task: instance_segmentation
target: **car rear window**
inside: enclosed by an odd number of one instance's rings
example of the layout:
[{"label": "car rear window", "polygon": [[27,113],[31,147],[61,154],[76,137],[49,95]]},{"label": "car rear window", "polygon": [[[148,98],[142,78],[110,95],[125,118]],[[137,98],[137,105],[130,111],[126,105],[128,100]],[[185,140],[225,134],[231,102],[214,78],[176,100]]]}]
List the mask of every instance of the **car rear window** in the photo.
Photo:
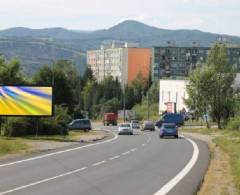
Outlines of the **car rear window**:
[{"label": "car rear window", "polygon": [[122,127],[130,127],[130,124],[121,124],[123,125],[119,125]]},{"label": "car rear window", "polygon": [[138,123],[138,120],[132,120],[132,123]]},{"label": "car rear window", "polygon": [[175,125],[173,124],[165,124],[164,127],[167,128],[175,128]]}]

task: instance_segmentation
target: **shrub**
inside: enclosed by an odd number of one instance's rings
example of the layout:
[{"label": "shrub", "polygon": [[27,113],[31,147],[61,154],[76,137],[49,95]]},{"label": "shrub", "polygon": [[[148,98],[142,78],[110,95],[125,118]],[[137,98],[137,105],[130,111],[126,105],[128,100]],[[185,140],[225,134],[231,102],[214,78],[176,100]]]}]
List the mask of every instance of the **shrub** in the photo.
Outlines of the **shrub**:
[{"label": "shrub", "polygon": [[34,134],[34,127],[33,123],[30,118],[24,117],[17,118],[15,117],[10,117],[12,118],[8,118],[3,125],[3,135],[6,136],[12,136],[14,137]]},{"label": "shrub", "polygon": [[36,118],[32,117],[15,117],[7,118],[7,119],[3,124],[3,135],[6,136],[18,137],[19,136],[34,135],[37,133],[40,135],[51,135],[62,134],[60,135],[68,134],[67,129],[67,124],[71,121],[71,117],[68,113],[68,109],[60,106],[56,106],[55,115],[55,117]]},{"label": "shrub", "polygon": [[239,116],[237,117],[231,118],[228,123],[227,125],[227,129],[232,130],[240,130],[240,117]]}]

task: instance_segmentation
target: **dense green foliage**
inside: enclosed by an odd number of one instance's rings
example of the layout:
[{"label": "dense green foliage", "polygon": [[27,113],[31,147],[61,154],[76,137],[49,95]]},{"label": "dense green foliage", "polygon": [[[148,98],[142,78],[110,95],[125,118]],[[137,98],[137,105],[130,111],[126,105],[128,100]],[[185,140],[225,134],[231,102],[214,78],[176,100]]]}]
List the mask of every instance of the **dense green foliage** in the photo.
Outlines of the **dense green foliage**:
[{"label": "dense green foliage", "polygon": [[53,86],[54,98],[54,117],[43,118],[21,117],[0,118],[1,134],[7,136],[12,136],[33,135],[37,134],[41,135],[62,134],[67,134],[66,125],[73,119],[87,117],[94,119],[101,118],[102,114],[106,112],[114,112],[116,113],[123,108],[123,100],[125,95],[126,109],[131,109],[135,104],[140,103],[147,89],[147,82],[140,73],[131,86],[121,86],[118,80],[110,76],[98,83],[93,76],[92,71],[88,68],[83,76],[79,75],[76,65],[69,61],[65,60],[61,60],[57,61],[50,66],[46,65],[42,66],[32,77],[27,77],[22,71],[22,66],[18,60],[14,59],[9,62],[2,58],[0,58],[0,83],[7,85],[26,85],[24,84],[34,85]]},{"label": "dense green foliage", "polygon": [[[141,120],[148,119],[148,109],[149,111],[149,119],[154,120],[158,120],[159,118],[159,82],[154,82],[150,87],[148,91],[148,97],[147,99],[147,94],[144,96],[141,102],[133,107],[133,110],[136,111],[138,119]],[[149,104],[148,102],[149,100]]]},{"label": "dense green foliage", "polygon": [[229,119],[234,113],[234,107],[235,103],[234,92],[232,86],[236,75],[235,75],[233,67],[227,62],[227,52],[225,46],[216,44],[212,48],[208,57],[207,64],[201,68],[197,69],[190,75],[189,82],[187,89],[189,96],[188,100],[186,100],[187,105],[192,109],[195,110],[197,115],[201,116],[209,114],[217,123],[219,128],[222,128],[222,125],[226,125]]},{"label": "dense green foliage", "polygon": [[236,116],[236,117],[231,118],[228,123],[226,128],[229,130],[240,130],[240,116]]}]

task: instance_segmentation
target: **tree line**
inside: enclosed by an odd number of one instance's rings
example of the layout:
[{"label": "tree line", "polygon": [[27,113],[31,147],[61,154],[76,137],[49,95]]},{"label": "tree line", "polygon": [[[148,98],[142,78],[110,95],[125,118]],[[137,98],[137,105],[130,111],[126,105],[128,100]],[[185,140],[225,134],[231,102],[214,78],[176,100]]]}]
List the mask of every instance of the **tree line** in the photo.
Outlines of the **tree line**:
[{"label": "tree line", "polygon": [[8,61],[2,57],[0,59],[0,85],[26,85],[53,86],[54,95],[55,113],[54,117],[42,118],[24,117],[1,117],[0,121],[1,125],[1,135],[16,136],[32,134],[36,133],[35,129],[37,123],[38,134],[66,134],[66,124],[70,122],[73,119],[87,117],[91,119],[100,119],[103,112],[116,112],[121,109],[123,109],[123,97],[126,103],[125,108],[130,110],[135,105],[141,103],[143,96],[146,95],[148,82],[140,73],[130,86],[121,87],[119,81],[108,75],[101,83],[96,81],[90,68],[86,69],[85,73],[81,76],[76,67],[77,66],[70,61],[66,60],[60,60],[50,65],[43,65],[33,76],[26,75],[22,69],[21,62],[15,58]]}]

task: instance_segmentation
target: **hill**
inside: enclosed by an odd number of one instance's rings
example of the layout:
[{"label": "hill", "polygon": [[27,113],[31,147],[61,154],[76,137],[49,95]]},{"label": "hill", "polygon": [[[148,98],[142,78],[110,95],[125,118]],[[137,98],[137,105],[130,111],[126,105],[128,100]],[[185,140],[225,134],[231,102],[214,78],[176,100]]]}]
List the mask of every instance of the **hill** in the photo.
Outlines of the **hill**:
[{"label": "hill", "polygon": [[[86,65],[86,57],[84,53],[89,49],[94,49],[99,48],[99,45],[105,40],[119,40],[133,42],[138,42],[142,47],[162,46],[166,45],[168,41],[175,41],[176,45],[181,46],[190,46],[193,41],[197,41],[202,46],[208,46],[212,44],[216,41],[219,34],[204,32],[197,30],[172,30],[162,29],[151,26],[132,20],[127,20],[108,29],[93,31],[78,31],[59,28],[34,29],[19,27],[13,28],[0,31],[0,53],[7,57],[8,59],[16,56],[20,58],[25,66],[25,70],[32,73],[43,64],[51,62],[58,59],[69,59],[74,61],[78,66],[81,73],[84,72]],[[240,37],[235,36],[223,35],[236,44],[240,44]]]}]

